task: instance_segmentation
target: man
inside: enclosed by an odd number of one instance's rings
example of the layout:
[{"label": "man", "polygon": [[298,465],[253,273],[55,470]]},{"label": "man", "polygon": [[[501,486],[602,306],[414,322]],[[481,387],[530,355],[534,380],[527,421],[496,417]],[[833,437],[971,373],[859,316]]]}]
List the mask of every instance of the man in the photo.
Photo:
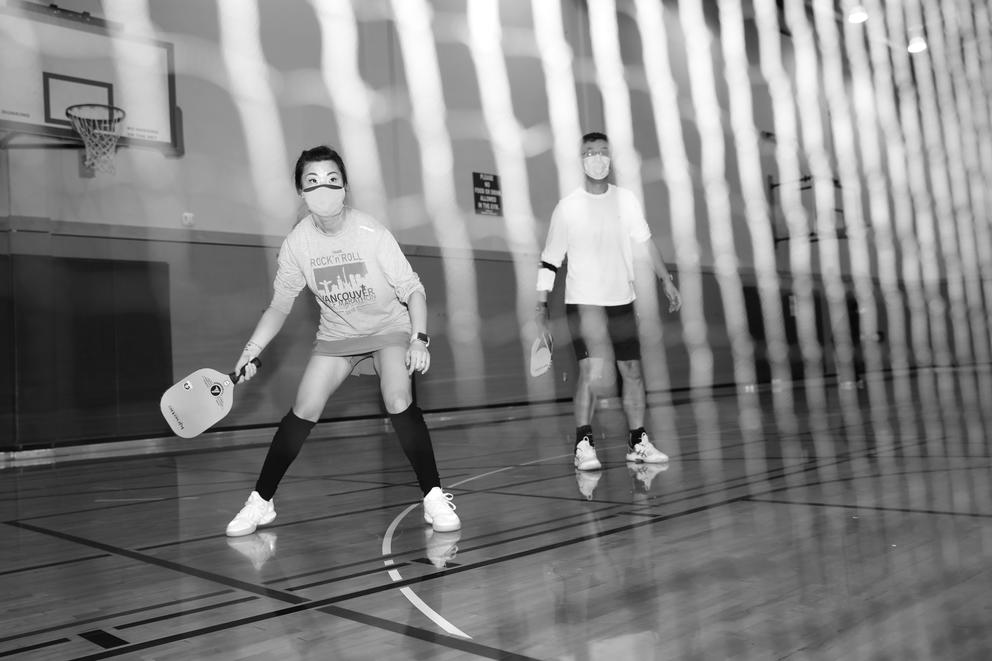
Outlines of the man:
[{"label": "man", "polygon": [[628,462],[655,464],[667,462],[669,458],[652,444],[644,428],[645,390],[635,309],[634,260],[650,260],[654,271],[663,284],[670,312],[681,308],[680,295],[654,243],[640,203],[631,191],[610,184],[607,180],[611,168],[609,140],[605,134],[594,132],[583,136],[581,144],[582,163],[585,174],[584,185],[559,201],[553,213],[537,279],[538,300],[537,321],[539,332],[548,336],[548,293],[552,290],[557,272],[567,254],[568,266],[565,287],[566,316],[579,368],[574,400],[574,416],[577,424],[574,463],[578,471],[595,471],[602,467],[596,453],[591,423],[597,398],[612,384],[613,359],[621,376],[623,409],[630,429],[626,458]]}]

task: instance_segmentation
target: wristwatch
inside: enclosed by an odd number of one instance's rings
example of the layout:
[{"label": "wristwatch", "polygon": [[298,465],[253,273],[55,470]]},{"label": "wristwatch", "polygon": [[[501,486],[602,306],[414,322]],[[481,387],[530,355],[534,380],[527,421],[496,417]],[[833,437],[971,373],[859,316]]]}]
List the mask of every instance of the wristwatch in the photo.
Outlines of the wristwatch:
[{"label": "wristwatch", "polygon": [[411,342],[415,341],[419,341],[423,343],[425,347],[428,347],[430,343],[430,338],[428,334],[422,332],[418,332],[411,336]]}]

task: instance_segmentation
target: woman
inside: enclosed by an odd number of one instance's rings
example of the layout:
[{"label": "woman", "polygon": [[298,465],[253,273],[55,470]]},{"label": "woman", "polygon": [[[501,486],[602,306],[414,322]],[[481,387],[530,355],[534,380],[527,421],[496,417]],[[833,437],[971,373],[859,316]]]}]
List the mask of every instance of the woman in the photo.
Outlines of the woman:
[{"label": "woman", "polygon": [[425,374],[431,364],[426,331],[427,310],[424,288],[391,233],[375,219],[344,204],[348,181],[343,158],[328,146],[319,146],[303,151],[295,165],[295,187],[310,211],[287,236],[280,249],[273,297],[237,361],[234,372],[244,371],[244,381],[252,378],[258,368],[252,363],[281,329],[297,295],[306,285],[317,299],[321,314],[313,352],[302,377],[293,407],[282,420],[271,443],[255,487],[240,513],[227,525],[226,534],[231,537],[252,534],[258,526],[273,522],[276,515],[272,498],[283,475],[297,455],[329,398],[350,374],[378,373],[383,401],[404,452],[413,468],[423,492],[424,519],[437,531],[448,532],[461,528],[451,494],[442,492],[430,436],[421,411],[412,402],[411,376],[415,370]]}]

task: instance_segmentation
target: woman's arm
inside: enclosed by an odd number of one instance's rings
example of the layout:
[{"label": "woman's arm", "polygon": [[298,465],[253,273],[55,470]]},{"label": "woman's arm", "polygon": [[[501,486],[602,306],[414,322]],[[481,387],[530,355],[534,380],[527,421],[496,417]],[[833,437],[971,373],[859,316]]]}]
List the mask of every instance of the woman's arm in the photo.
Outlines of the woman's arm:
[{"label": "woman's arm", "polygon": [[248,381],[255,375],[257,368],[250,361],[258,356],[279,332],[284,324],[288,314],[272,307],[268,307],[263,313],[257,324],[255,329],[236,363],[234,371],[238,374],[243,367],[245,371],[242,381]]},{"label": "woman's arm", "polygon": [[406,356],[406,362],[409,374],[415,371],[426,373],[430,366],[430,355],[426,343],[416,338],[418,333],[427,333],[427,312],[426,297],[423,289],[417,289],[410,294],[406,302],[412,326],[412,334]]},{"label": "woman's arm", "polygon": [[412,292],[407,300],[407,305],[412,327],[412,334],[427,333],[427,311],[426,298],[424,292],[418,289]]}]

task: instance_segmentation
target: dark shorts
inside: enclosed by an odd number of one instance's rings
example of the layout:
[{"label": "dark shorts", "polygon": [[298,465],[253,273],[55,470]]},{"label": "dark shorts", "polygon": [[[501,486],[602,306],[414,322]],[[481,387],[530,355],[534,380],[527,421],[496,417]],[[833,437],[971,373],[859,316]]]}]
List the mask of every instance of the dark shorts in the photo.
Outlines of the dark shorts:
[{"label": "dark shorts", "polygon": [[633,303],[616,306],[596,306],[572,304],[566,304],[566,317],[576,359],[581,360],[597,354],[596,346],[605,346],[607,342],[612,346],[614,359],[619,361],[640,360],[641,355],[636,313]]}]

